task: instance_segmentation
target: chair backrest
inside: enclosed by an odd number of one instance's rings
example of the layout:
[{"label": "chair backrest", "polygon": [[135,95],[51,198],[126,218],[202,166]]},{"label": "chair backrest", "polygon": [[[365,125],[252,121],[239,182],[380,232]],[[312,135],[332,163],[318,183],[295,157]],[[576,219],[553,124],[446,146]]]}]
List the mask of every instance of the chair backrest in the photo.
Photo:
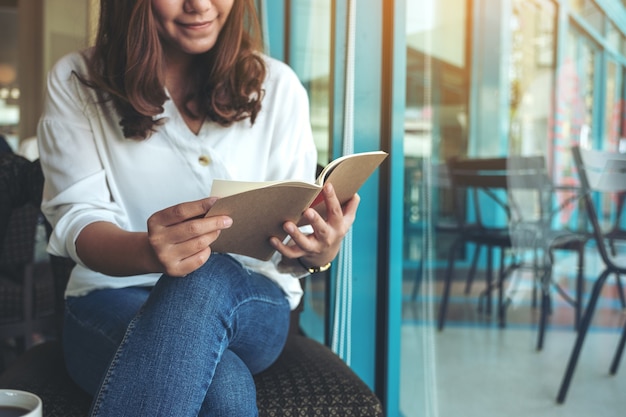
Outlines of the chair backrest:
[{"label": "chair backrest", "polygon": [[621,217],[617,211],[622,209],[621,198],[626,189],[626,155],[614,152],[585,149],[575,145],[572,149],[573,158],[578,173],[582,195],[585,205],[588,220],[591,225],[593,237],[596,243],[599,252],[605,264],[611,268],[626,270],[626,266],[621,266],[615,263],[615,259],[609,253],[605,232],[601,222],[607,221],[615,225],[610,229],[614,237],[615,228],[619,228],[619,222],[615,222],[615,218]]},{"label": "chair backrest", "polygon": [[[532,208],[537,214],[538,218],[544,217],[540,214],[544,204],[546,186],[550,184],[546,168],[545,159],[541,156],[512,156],[508,157],[486,158],[450,159],[447,164],[457,200],[456,207],[461,222],[466,215],[464,211],[465,205],[463,198],[464,194],[459,192],[467,191],[471,193],[477,226],[484,227],[487,214],[480,207],[481,199],[486,198],[493,203],[494,209],[498,207],[505,214],[501,222],[503,226],[507,225],[513,220],[524,217],[524,208],[518,199],[512,198],[514,193],[533,193],[535,197],[532,201]],[[493,222],[493,211],[488,218]]]},{"label": "chair backrest", "polygon": [[0,159],[0,269],[13,269],[24,265],[34,260],[35,252],[36,232],[40,214],[39,205],[41,198],[41,186],[43,182],[43,176],[39,177],[38,162],[31,162],[16,154],[3,154]]},{"label": "chair backrest", "polygon": [[26,264],[34,260],[34,256],[36,237],[36,231],[40,214],[39,209],[31,204],[26,205],[13,209],[9,218],[5,235],[2,240],[0,248],[0,268]]}]

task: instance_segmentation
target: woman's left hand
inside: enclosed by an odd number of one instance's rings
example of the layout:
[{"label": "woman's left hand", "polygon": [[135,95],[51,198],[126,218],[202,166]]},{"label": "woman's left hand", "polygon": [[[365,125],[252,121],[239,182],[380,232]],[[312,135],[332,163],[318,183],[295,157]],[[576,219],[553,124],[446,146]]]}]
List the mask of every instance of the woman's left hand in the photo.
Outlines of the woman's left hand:
[{"label": "woman's left hand", "polygon": [[276,237],[271,238],[272,245],[282,254],[283,258],[294,259],[301,258],[302,263],[312,266],[319,266],[327,264],[335,258],[339,251],[342,240],[352,225],[355,219],[360,197],[356,194],[342,206],[339,201],[331,184],[326,184],[322,191],[327,211],[327,216],[325,220],[316,210],[309,208],[303,214],[304,220],[313,227],[313,233],[307,234],[300,231],[296,224],[292,222],[286,222],[283,227],[291,238],[288,244],[284,244]]}]

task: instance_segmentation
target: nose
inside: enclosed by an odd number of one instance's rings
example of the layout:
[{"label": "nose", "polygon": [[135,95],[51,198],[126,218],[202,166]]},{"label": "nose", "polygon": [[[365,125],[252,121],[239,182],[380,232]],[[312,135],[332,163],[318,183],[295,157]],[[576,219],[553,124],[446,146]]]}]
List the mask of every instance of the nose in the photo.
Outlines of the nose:
[{"label": "nose", "polygon": [[184,11],[187,13],[203,13],[211,9],[212,5],[212,0],[186,0],[184,6]]}]

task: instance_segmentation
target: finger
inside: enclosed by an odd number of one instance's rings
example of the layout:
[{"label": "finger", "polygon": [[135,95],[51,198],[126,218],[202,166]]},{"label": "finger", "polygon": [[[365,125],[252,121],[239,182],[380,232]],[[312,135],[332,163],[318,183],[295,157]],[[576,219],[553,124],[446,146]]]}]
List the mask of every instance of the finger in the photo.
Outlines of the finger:
[{"label": "finger", "polygon": [[201,267],[209,258],[212,252],[210,246],[202,250],[182,259],[178,260],[173,263],[166,264],[166,269],[165,273],[170,276],[179,277],[183,277]]},{"label": "finger", "polygon": [[[214,233],[217,231],[229,228],[233,222],[229,216],[216,216],[196,218],[166,227],[155,226],[156,232],[149,234],[149,238],[153,247],[168,245],[179,244],[187,241],[193,239]],[[149,225],[149,230],[151,229],[151,225]]]},{"label": "finger", "polygon": [[[335,231],[335,227],[339,228],[339,235],[344,226],[341,219],[335,218],[334,222],[336,226],[322,217],[315,209],[308,209],[304,214],[308,224],[313,228],[313,235],[302,233],[299,229],[294,230],[296,225],[285,224],[285,229],[296,243],[308,250],[320,251],[320,243],[324,246],[328,246]],[[316,246],[312,246],[313,241],[310,236],[314,236],[317,244]]]},{"label": "finger", "polygon": [[341,213],[341,204],[337,197],[333,186],[329,183],[324,185],[323,191],[322,191],[326,208],[326,215],[328,219]]},{"label": "finger", "polygon": [[349,227],[353,224],[355,220],[358,207],[360,203],[360,196],[356,193],[349,201],[344,204],[343,209],[343,218],[344,224]]},{"label": "finger", "polygon": [[310,210],[314,213],[312,215],[315,219],[311,221],[311,225],[313,228],[313,233],[303,233],[293,222],[286,222],[283,226],[284,229],[291,238],[291,242],[304,252],[309,253],[317,253],[321,251],[322,244],[318,241],[325,238],[325,233],[319,231],[320,226],[322,228],[328,229],[325,220],[314,210]]},{"label": "finger", "polygon": [[307,253],[295,243],[291,244],[285,244],[279,239],[275,237],[270,238],[270,242],[275,249],[284,257],[292,259],[298,258],[303,256]]},{"label": "finger", "polygon": [[160,262],[161,262],[167,273],[173,276],[178,276],[182,274],[186,274],[198,268],[207,260],[211,252],[211,245],[219,236],[221,230],[215,230],[175,243],[167,243],[154,247]]},{"label": "finger", "polygon": [[196,217],[204,216],[217,200],[214,197],[188,202],[178,204],[155,213],[151,218],[154,218],[154,222],[160,225],[167,226],[177,224]]}]

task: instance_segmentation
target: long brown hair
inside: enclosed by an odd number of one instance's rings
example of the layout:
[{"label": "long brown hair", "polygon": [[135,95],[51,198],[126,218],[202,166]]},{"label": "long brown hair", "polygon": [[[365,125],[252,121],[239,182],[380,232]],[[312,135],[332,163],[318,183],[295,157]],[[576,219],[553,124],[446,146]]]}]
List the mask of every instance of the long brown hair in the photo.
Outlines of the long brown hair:
[{"label": "long brown hair", "polygon": [[[146,139],[162,121],[154,117],[161,113],[167,97],[164,86],[163,55],[161,44],[152,12],[151,0],[101,0],[99,24],[93,55],[88,58],[88,80],[79,76],[83,83],[98,90],[104,98],[112,100],[118,114],[125,138]],[[184,111],[192,117],[206,118],[225,127],[247,118],[253,123],[260,110],[263,94],[262,83],[266,75],[265,63],[259,53],[262,49],[262,45],[258,21],[253,0],[235,0],[226,22],[214,47],[206,53],[196,57],[195,73],[186,97]],[[192,101],[198,104],[196,111],[192,111],[190,105]]]}]

